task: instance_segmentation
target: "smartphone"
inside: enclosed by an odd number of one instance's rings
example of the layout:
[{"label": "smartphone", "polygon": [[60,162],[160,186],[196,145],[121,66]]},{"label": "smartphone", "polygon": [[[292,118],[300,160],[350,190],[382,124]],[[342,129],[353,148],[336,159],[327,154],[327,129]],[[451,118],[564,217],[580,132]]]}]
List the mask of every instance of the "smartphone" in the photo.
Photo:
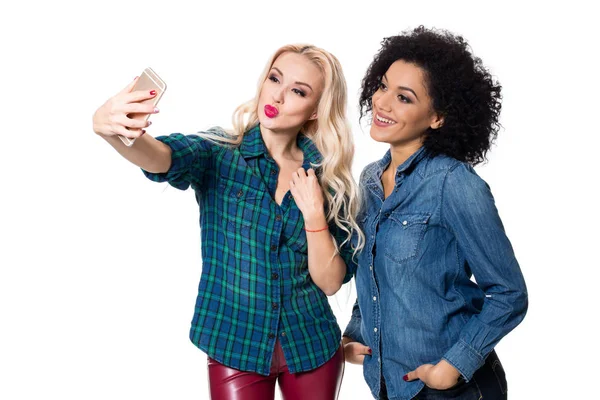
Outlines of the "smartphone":
[{"label": "smartphone", "polygon": [[[157,94],[152,98],[142,101],[141,104],[149,104],[155,106],[157,105],[163,94],[166,89],[166,84],[152,69],[148,67],[142,73],[139,77],[132,91],[143,90],[156,90]],[[134,119],[145,121],[149,118],[150,114],[139,114],[129,114],[128,117]],[[135,142],[135,138],[129,138],[119,135],[119,137],[124,144],[129,147]]]}]

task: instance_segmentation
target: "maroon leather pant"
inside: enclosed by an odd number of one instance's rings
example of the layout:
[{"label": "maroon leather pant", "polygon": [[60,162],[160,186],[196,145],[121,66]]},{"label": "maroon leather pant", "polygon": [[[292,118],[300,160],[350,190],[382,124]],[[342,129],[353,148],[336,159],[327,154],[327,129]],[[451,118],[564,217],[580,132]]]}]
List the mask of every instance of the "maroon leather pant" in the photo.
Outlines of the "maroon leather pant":
[{"label": "maroon leather pant", "polygon": [[337,400],[344,370],[344,354],[342,345],[330,360],[315,370],[293,374],[289,372],[280,343],[276,341],[269,377],[251,372],[245,372],[227,367],[210,358],[208,360],[208,371],[211,400],[274,400],[276,381],[279,381],[283,400]]}]

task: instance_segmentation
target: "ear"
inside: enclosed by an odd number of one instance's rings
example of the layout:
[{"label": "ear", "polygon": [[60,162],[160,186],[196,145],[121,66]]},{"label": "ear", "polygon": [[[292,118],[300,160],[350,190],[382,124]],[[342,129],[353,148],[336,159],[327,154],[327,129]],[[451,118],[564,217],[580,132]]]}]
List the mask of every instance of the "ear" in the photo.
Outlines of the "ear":
[{"label": "ear", "polygon": [[308,120],[310,121],[311,120],[316,120],[318,117],[317,113],[317,109],[315,109],[313,113],[311,115]]},{"label": "ear", "polygon": [[444,116],[436,113],[432,118],[430,126],[430,128],[434,130],[438,129],[442,127],[444,123]]}]

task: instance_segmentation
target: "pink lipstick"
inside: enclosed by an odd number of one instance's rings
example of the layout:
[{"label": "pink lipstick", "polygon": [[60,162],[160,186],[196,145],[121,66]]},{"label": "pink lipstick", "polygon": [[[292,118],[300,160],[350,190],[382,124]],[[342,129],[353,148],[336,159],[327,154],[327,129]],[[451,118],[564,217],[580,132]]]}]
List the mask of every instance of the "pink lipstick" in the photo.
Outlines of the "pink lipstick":
[{"label": "pink lipstick", "polygon": [[276,117],[279,113],[278,109],[270,105],[265,105],[264,110],[265,114],[268,118],[272,118]]}]

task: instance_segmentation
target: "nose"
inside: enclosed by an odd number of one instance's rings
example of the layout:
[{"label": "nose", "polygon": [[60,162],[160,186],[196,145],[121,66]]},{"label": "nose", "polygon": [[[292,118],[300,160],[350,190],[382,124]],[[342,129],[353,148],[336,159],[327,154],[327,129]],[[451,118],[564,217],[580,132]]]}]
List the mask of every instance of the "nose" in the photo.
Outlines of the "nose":
[{"label": "nose", "polygon": [[273,93],[273,101],[276,103],[283,103],[284,96],[283,93],[283,89],[280,87],[276,87]]},{"label": "nose", "polygon": [[374,94],[372,99],[375,106],[379,109],[383,111],[391,111],[390,101],[391,97],[393,94],[388,91],[389,92],[378,93]]}]

